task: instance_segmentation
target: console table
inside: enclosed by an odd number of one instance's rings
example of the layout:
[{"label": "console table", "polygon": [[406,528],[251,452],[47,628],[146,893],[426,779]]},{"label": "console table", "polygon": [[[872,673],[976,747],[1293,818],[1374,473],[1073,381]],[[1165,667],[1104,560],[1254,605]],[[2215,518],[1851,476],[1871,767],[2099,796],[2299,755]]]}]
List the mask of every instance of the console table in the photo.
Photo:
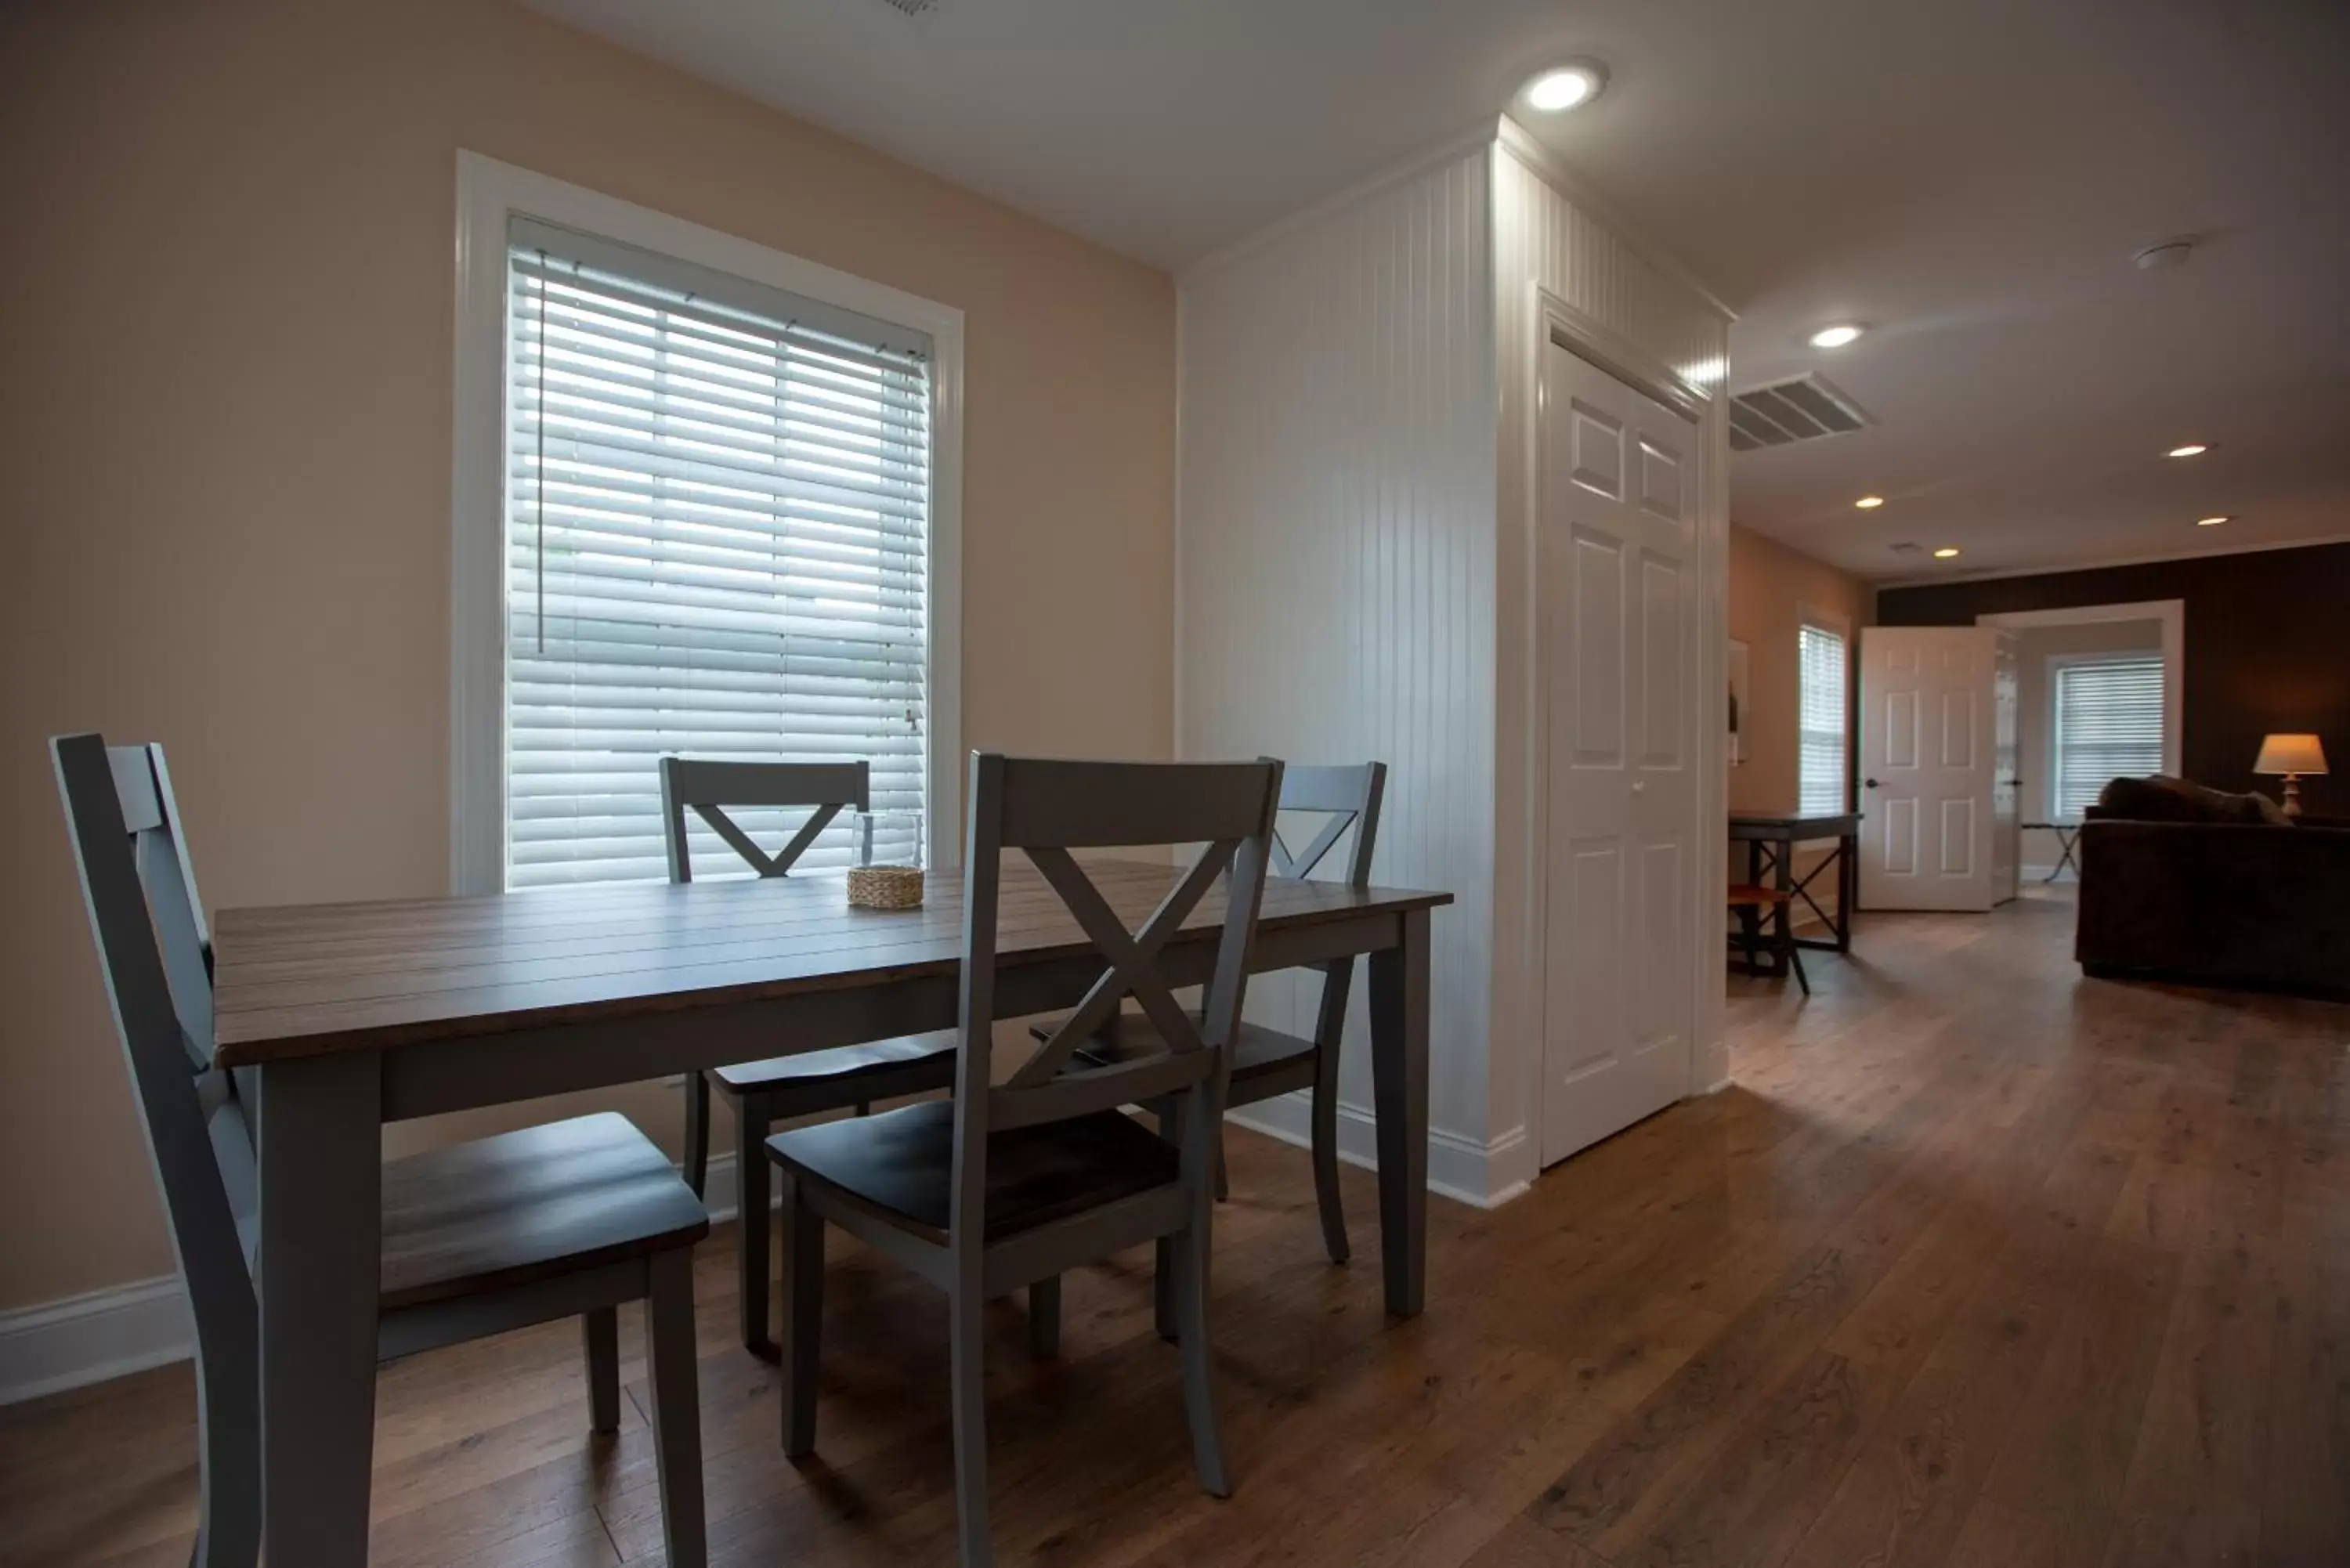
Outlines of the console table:
[{"label": "console table", "polygon": [[2054,883],[2068,866],[2078,874],[2079,866],[2074,857],[2082,824],[2041,821],[2021,823],[2022,831],[2048,831],[2056,836],[2061,850],[2059,862],[2043,879],[2043,883]]},{"label": "console table", "polygon": [[[1832,937],[1791,937],[1795,945],[1840,952],[1850,952],[1852,914],[1858,894],[1857,845],[1861,813],[1823,814],[1734,812],[1729,817],[1730,840],[1745,845],[1746,882],[1774,887],[1794,895],[1775,910],[1776,934],[1787,939],[1794,898],[1799,898],[1829,928]],[[1835,847],[1799,880],[1794,875],[1794,848],[1800,843],[1835,840]],[[1808,890],[1822,874],[1833,869],[1837,895],[1834,914],[1822,908]],[[1773,958],[1773,975],[1786,973],[1784,958]]]}]

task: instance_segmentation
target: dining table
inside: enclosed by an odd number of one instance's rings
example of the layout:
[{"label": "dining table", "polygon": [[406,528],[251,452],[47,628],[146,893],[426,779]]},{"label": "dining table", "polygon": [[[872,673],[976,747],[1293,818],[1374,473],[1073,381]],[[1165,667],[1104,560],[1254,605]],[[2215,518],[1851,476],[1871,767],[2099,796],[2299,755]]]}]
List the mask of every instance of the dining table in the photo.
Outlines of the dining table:
[{"label": "dining table", "polygon": [[[367,1560],[380,1261],[381,1129],[387,1123],[681,1075],[738,1062],[956,1028],[963,912],[961,877],[932,871],[920,907],[899,911],[850,908],[840,875],[553,888],[491,896],[224,909],[213,922],[216,1061],[251,1085],[257,1108],[257,1202],[264,1536],[269,1562],[309,1568],[357,1568]],[[1451,894],[1274,878],[1267,882],[1249,967],[1260,972],[1366,954],[1385,1306],[1399,1318],[1423,1309],[1431,914]],[[997,1017],[1012,1019],[1076,1005],[1107,965],[1034,868],[1007,862],[999,892]],[[1105,901],[1137,929],[1181,873],[1172,863],[1088,861]],[[1210,894],[1157,956],[1170,985],[1204,982],[1222,921],[1222,890]]]}]

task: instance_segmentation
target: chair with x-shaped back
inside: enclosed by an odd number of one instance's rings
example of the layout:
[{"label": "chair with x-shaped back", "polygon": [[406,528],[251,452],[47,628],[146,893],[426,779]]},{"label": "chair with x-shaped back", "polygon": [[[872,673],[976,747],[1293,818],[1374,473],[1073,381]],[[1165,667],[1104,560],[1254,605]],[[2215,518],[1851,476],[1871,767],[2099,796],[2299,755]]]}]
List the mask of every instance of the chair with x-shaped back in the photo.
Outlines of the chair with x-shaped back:
[{"label": "chair with x-shaped back", "polygon": [[[1350,1253],[1339,1186],[1336,1128],[1339,1055],[1355,963],[1350,956],[1308,966],[1323,977],[1315,1028],[1310,1039],[1243,1021],[1226,1064],[1225,1108],[1253,1104],[1297,1090],[1310,1091],[1312,1154],[1319,1213],[1327,1252],[1334,1262],[1347,1262]],[[1291,880],[1309,877],[1351,826],[1354,836],[1346,879],[1354,888],[1368,887],[1384,793],[1386,765],[1376,762],[1357,765],[1287,767],[1282,779],[1280,811],[1321,817],[1315,834],[1294,855],[1276,829],[1271,842],[1272,875]],[[1114,1062],[1155,1051],[1158,1033],[1149,1013],[1123,1012],[1111,1013],[1083,1050],[1089,1061]],[[1219,1161],[1219,1198],[1222,1196],[1222,1165]],[[1039,1034],[1055,1025],[1037,1025]]]},{"label": "chair with x-shaped back", "polygon": [[[710,1097],[713,1088],[733,1107],[736,1122],[740,1332],[745,1347],[772,1360],[778,1353],[770,1335],[768,1282],[770,1229],[768,1170],[758,1150],[775,1122],[851,1108],[863,1115],[874,1100],[942,1091],[954,1082],[953,1036],[942,1033],[785,1055],[691,1074],[685,1083],[685,1173],[692,1190],[703,1193],[707,1178]],[[665,837],[671,881],[689,882],[692,877],[687,812],[698,817],[762,877],[785,877],[844,809],[868,810],[869,763],[749,763],[669,756],[660,759]],[[728,812],[799,807],[815,808],[778,852],[769,855]]]},{"label": "chair with x-shaped back", "polygon": [[[950,1300],[951,1376],[962,1560],[966,1568],[989,1563],[982,1311],[985,1299],[1030,1287],[1033,1330],[1052,1324],[1061,1272],[1147,1241],[1168,1240],[1194,1461],[1209,1493],[1230,1493],[1212,1399],[1207,1310],[1213,1170],[1223,1054],[1235,1031],[1269,854],[1281,763],[1164,764],[1031,761],[983,753],[972,757],[954,1097],[785,1132],[766,1140],[789,1189],[791,1246],[784,1449],[795,1457],[814,1450],[826,1220],[837,1224],[946,1291]],[[1035,945],[1039,898],[1049,888],[1106,967],[1067,1019],[1001,1085],[992,1079],[992,1023],[998,1011],[998,904],[1015,893],[1024,945]],[[1070,854],[1074,849],[1188,845],[1207,846],[1135,929]],[[1128,994],[1162,1030],[1157,1053],[1112,1064],[1087,1062],[1079,1049]],[[1198,976],[1206,933],[1180,933],[1221,880],[1222,907],[1202,1006],[1195,1019],[1173,1000],[1170,985]],[[1169,1102],[1164,1138],[1120,1113],[1122,1105]],[[1023,849],[1045,885],[1002,864],[1010,848]],[[1003,1004],[1018,1011],[1018,980],[1003,987]],[[1173,949],[1191,967],[1170,972]]]},{"label": "chair with x-shaped back", "polygon": [[[161,745],[109,747],[97,733],[56,737],[51,751],[90,924],[192,1314],[195,1345],[200,1513],[192,1568],[253,1568],[263,1548],[259,1286],[263,1280],[256,1165],[265,1081],[216,1062],[212,955],[182,828]],[[607,1111],[390,1159],[383,1163],[377,1358],[382,1362],[574,1314],[581,1319],[591,1429],[608,1436],[621,1426],[618,1307],[644,1302],[654,1454],[668,1564],[693,1568],[706,1561],[691,1255],[710,1222],[663,1154],[623,1116]]]}]

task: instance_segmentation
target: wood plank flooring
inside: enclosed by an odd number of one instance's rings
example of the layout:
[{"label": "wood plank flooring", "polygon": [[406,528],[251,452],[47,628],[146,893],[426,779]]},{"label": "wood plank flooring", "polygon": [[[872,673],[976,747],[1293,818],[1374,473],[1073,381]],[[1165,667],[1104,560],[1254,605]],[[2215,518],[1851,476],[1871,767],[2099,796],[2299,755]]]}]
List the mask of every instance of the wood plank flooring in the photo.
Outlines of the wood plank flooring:
[{"label": "wood plank flooring", "polygon": [[[1215,1314],[1233,1500],[1205,1499],[1191,1478],[1173,1353],[1151,1334],[1147,1254],[1070,1279],[1064,1357],[1033,1363],[1015,1304],[995,1312],[991,1413],[994,1536],[1004,1562],[1063,1565],[1367,1564],[1485,1568],[2348,1563],[2350,1542],[2350,1006],[2082,981],[2069,961],[2070,903],[2041,894],[1991,916],[1866,916],[1852,959],[1817,958],[1810,1002],[1762,981],[1731,981],[1735,1088],[1673,1108],[1544,1176],[1529,1196],[1492,1214],[1433,1204],[1428,1314],[1398,1326],[1380,1313],[1372,1182],[1347,1173],[1357,1262],[1341,1270],[1322,1260],[1303,1153],[1236,1131],[1231,1202],[1219,1216]],[[776,1376],[734,1346],[731,1232],[722,1229],[699,1260],[707,1492],[714,1564],[946,1563],[953,1551],[944,1319],[935,1295],[844,1241],[834,1249],[817,1461],[795,1469],[779,1454]],[[575,1332],[568,1324],[413,1359],[381,1376],[372,1562],[401,1568],[599,1568],[659,1561],[657,1505],[638,1363],[618,1438],[590,1438]],[[193,1528],[193,1379],[182,1366],[0,1412],[0,1564],[180,1564]]]}]

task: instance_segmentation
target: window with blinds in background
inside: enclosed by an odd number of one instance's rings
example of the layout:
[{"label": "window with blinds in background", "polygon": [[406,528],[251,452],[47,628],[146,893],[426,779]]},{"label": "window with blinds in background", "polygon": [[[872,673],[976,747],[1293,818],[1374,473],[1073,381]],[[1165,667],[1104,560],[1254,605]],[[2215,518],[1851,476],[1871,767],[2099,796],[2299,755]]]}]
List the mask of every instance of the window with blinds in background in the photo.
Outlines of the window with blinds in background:
[{"label": "window with blinds in background", "polygon": [[[924,805],[930,344],[927,337],[654,254],[517,217],[510,228],[507,384],[506,888],[658,879],[665,877],[657,759],[666,753],[747,761],[870,761],[877,857],[906,858],[915,846]],[[725,845],[692,818],[696,876],[747,873]],[[845,813],[799,863],[811,869],[849,863],[855,829]],[[772,849],[807,815],[796,811],[731,814]]]},{"label": "window with blinds in background", "polygon": [[1804,816],[1843,814],[1846,807],[1846,639],[1835,631],[1806,623],[1799,628],[1799,810]]},{"label": "window with blinds in background", "polygon": [[2164,707],[2163,660],[2158,653],[2095,657],[2056,663],[2053,670],[2052,821],[2077,822],[2098,797],[2106,784],[2118,776],[2143,776],[2161,772]]}]

